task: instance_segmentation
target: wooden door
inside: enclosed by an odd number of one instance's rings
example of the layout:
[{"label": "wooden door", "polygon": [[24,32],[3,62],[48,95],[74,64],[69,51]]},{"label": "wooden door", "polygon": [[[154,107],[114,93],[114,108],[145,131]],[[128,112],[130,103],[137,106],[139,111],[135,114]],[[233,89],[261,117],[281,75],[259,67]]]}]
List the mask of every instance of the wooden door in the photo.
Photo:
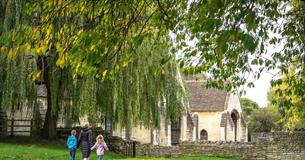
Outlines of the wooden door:
[{"label": "wooden door", "polygon": [[171,143],[172,145],[176,145],[179,144],[180,140],[181,130],[180,120],[176,120],[178,121],[172,121],[171,126]]}]

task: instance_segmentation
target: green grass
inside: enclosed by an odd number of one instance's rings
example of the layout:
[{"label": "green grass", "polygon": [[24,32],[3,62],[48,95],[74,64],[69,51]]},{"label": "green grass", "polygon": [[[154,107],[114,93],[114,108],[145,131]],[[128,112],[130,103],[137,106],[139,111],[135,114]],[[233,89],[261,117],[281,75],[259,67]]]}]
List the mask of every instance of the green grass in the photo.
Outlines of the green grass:
[{"label": "green grass", "polygon": [[236,160],[238,159],[228,158],[212,157],[191,157],[175,158],[146,158],[142,157],[144,158],[140,157],[142,158],[127,158],[123,160]]},{"label": "green grass", "polygon": [[[0,159],[11,160],[65,160],[69,159],[69,151],[63,148],[57,148],[53,146],[47,147],[49,146],[43,145],[32,145],[28,144],[28,145],[23,144],[17,145],[19,144],[14,144],[0,143]],[[124,157],[117,154],[115,154],[111,152],[107,152],[106,156],[105,154],[105,159],[121,159]],[[77,159],[81,159],[81,152],[77,151],[76,157]],[[97,156],[93,153],[91,156],[91,159],[95,159],[93,158]]]},{"label": "green grass", "polygon": [[[31,139],[31,145],[26,142],[21,142],[16,145],[17,141],[3,142],[0,143],[0,159],[11,160],[69,160],[69,153],[65,146],[64,141],[54,141],[38,140],[34,143]],[[129,158],[116,154],[112,152],[106,152],[103,160],[113,160],[117,159],[126,160],[235,160],[237,159],[227,158],[204,157],[196,157],[174,158],[147,158],[145,157]],[[81,160],[81,152],[79,149],[76,154],[76,159]],[[89,158],[92,160],[97,159],[94,151]]]}]

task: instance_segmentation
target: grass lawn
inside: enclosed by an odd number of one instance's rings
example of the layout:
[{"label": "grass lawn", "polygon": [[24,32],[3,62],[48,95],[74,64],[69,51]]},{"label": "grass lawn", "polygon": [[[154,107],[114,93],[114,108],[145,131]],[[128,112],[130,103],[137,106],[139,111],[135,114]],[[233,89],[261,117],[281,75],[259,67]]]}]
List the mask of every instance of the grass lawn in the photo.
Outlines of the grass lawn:
[{"label": "grass lawn", "polygon": [[[38,143],[30,144],[26,144],[24,143],[18,144],[10,142],[0,142],[0,159],[11,160],[68,160],[69,158],[69,153],[65,147],[65,143],[61,142],[54,143],[54,142],[49,143],[48,141],[41,141]],[[123,156],[116,154],[112,152],[106,152],[104,158],[102,159],[107,160],[113,159],[112,160],[118,159],[127,160],[143,160],[141,159],[148,160],[174,160],[172,159],[179,160],[236,160],[238,159],[226,158],[204,157],[196,157],[174,158],[147,158],[143,157],[131,158],[127,158]],[[76,158],[77,160],[81,160],[81,151],[78,150],[76,154]],[[92,160],[97,159],[96,156],[95,151],[91,154],[90,159]]]}]

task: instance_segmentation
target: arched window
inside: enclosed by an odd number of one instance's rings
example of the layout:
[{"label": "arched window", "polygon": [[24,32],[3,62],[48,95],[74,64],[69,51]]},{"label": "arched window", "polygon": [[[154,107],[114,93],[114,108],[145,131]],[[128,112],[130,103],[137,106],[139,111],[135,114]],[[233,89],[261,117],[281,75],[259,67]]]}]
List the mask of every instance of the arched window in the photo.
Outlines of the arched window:
[{"label": "arched window", "polygon": [[200,140],[208,140],[208,135],[207,131],[203,129],[202,131],[201,129],[200,136]]}]

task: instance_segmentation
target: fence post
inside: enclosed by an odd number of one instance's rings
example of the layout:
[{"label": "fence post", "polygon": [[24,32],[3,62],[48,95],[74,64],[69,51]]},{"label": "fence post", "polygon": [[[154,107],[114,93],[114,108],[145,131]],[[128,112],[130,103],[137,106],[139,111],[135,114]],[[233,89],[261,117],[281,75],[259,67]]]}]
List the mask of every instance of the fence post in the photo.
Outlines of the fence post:
[{"label": "fence post", "polygon": [[128,156],[127,153],[127,142],[125,140],[124,147],[124,153],[125,151],[124,155],[127,156]]},{"label": "fence post", "polygon": [[3,135],[6,136],[8,136],[7,132],[8,128],[7,127],[8,125],[7,124],[8,122],[6,118],[3,123],[4,127],[3,125],[4,129],[3,131],[4,131]]},{"label": "fence post", "polygon": [[134,141],[132,142],[133,146],[132,144],[133,150],[132,148],[133,151],[133,155],[131,156],[136,157],[136,142]]},{"label": "fence post", "polygon": [[10,136],[14,136],[14,118],[12,118],[11,121],[11,132]]},{"label": "fence post", "polygon": [[128,141],[128,142],[127,146],[128,144],[127,151],[128,156],[131,156],[130,151],[130,141]]},{"label": "fence post", "polygon": [[33,126],[34,122],[33,124],[34,120],[32,119],[31,118],[30,125],[30,136],[33,136]]},{"label": "fence post", "polygon": [[2,122],[1,118],[0,121],[0,133],[1,131],[0,136],[3,136],[4,134],[4,128],[3,130],[4,126],[4,122]]}]

